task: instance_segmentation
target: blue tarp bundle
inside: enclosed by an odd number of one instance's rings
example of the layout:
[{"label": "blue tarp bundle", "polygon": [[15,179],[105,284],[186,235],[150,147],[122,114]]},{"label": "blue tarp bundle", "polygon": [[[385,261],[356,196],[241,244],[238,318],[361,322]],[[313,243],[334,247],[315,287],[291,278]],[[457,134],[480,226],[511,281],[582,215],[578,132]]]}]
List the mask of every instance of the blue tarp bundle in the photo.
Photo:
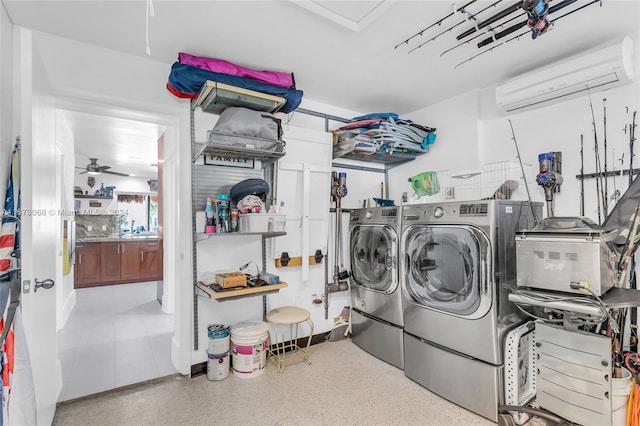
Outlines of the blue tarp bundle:
[{"label": "blue tarp bundle", "polygon": [[294,111],[301,103],[303,92],[299,90],[274,86],[251,79],[247,78],[213,72],[177,62],[172,65],[167,85],[167,88],[175,95],[181,97],[195,98],[200,91],[204,83],[208,80],[230,85],[242,88],[285,98],[286,102],[278,112],[288,113]]}]

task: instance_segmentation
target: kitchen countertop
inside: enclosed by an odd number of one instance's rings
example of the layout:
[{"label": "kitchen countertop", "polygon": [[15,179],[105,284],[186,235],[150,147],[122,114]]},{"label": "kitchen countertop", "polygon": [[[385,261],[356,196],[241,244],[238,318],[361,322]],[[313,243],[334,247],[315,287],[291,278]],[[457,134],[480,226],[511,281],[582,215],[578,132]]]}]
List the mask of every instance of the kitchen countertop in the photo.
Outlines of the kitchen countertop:
[{"label": "kitchen countertop", "polygon": [[100,236],[94,237],[77,237],[76,241],[79,243],[99,242],[138,241],[154,241],[158,240],[158,235],[137,235],[133,236],[129,235],[125,235],[127,236],[119,237]]}]

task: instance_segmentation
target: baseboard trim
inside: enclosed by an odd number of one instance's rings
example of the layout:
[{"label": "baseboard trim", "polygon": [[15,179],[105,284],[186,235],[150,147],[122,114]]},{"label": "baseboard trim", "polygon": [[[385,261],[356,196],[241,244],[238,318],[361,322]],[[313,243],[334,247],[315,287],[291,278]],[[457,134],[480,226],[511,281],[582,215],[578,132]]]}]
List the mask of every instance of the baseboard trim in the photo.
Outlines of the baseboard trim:
[{"label": "baseboard trim", "polygon": [[[191,366],[191,378],[207,374],[207,362],[203,362]],[[314,345],[325,342],[328,333],[325,333],[320,334],[316,334],[311,337],[311,345]],[[307,337],[297,339],[298,346],[302,345],[306,345],[307,341]],[[271,344],[271,349],[275,349],[275,345]],[[290,340],[287,344],[292,342]]]}]

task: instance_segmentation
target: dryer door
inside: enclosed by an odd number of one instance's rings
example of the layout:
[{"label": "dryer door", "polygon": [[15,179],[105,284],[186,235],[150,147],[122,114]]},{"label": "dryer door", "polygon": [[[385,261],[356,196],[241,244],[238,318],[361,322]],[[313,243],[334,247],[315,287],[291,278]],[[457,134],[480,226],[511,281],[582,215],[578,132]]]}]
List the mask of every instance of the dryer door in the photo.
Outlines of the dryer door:
[{"label": "dryer door", "polygon": [[416,225],[407,229],[403,236],[403,246],[405,250],[403,276],[407,299],[414,304],[453,315],[470,319],[481,318],[491,309],[492,298],[489,279],[491,275],[491,253],[489,239],[480,229],[470,226],[439,225],[435,226],[423,225]]},{"label": "dryer door", "polygon": [[351,231],[351,270],[353,279],[356,284],[365,288],[387,294],[395,292],[397,285],[397,232],[389,225],[355,225]]}]

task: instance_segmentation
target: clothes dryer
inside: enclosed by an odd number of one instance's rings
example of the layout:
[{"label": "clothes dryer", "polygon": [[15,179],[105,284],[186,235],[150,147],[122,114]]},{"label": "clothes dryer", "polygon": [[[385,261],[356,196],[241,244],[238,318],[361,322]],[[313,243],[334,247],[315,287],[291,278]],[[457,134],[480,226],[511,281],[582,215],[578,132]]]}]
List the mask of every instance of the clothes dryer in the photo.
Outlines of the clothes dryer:
[{"label": "clothes dryer", "polygon": [[506,333],[524,320],[515,306],[507,298],[510,288],[516,287],[516,265],[515,232],[534,227],[533,212],[541,218],[542,204],[507,200],[484,200],[473,202],[450,202],[438,204],[403,206],[401,248],[403,259],[400,263],[404,317],[405,375],[437,394],[494,421],[498,418],[498,405],[503,403],[503,344]]},{"label": "clothes dryer", "polygon": [[404,365],[403,344],[403,315],[397,263],[398,257],[399,232],[401,213],[401,207],[382,207],[355,209],[351,211],[350,222],[350,257],[352,280],[351,292],[352,310],[351,314],[352,330],[352,341],[366,351],[390,364],[402,369]]}]

